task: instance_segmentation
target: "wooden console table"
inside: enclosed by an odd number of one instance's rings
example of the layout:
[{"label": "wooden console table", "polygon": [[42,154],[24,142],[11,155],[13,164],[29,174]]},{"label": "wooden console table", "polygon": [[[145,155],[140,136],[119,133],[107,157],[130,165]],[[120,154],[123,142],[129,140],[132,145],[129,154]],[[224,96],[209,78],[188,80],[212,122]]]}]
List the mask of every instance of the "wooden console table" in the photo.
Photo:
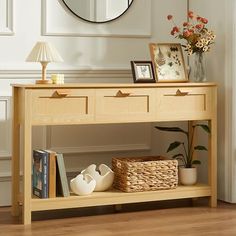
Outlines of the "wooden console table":
[{"label": "wooden console table", "polygon": [[[75,84],[53,85],[13,85],[13,142],[12,165],[12,214],[16,216],[20,214],[20,208],[22,204],[23,224],[31,224],[31,212],[45,210],[119,204],[173,199],[190,198],[209,196],[211,207],[216,207],[217,203],[216,167],[217,163],[216,130],[217,114],[217,91],[216,84],[212,83],[155,83],[151,84]],[[80,196],[60,197],[44,199],[32,198],[32,187],[31,183],[32,163],[32,126],[37,125],[105,124],[108,123],[125,123],[148,122],[171,121],[193,121],[196,120],[208,120],[211,130],[211,134],[209,138],[208,185],[198,184],[194,186],[180,186],[176,189],[133,193],[124,193],[119,191],[97,192],[87,196]],[[20,192],[20,150],[22,150],[23,158],[23,190]],[[22,138],[20,146],[20,127],[21,126]]]}]

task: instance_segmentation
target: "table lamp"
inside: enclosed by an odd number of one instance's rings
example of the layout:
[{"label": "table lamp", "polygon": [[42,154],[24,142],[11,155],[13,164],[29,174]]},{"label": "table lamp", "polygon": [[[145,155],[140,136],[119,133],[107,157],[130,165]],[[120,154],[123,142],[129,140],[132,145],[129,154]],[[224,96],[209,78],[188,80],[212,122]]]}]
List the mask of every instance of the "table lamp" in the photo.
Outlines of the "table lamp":
[{"label": "table lamp", "polygon": [[47,80],[46,77],[46,67],[49,62],[62,62],[63,60],[57,51],[55,47],[51,44],[47,42],[37,42],[35,46],[33,48],[26,60],[28,62],[40,62],[42,66],[42,79],[40,80],[36,80],[36,84],[45,84],[52,83],[51,80]]}]

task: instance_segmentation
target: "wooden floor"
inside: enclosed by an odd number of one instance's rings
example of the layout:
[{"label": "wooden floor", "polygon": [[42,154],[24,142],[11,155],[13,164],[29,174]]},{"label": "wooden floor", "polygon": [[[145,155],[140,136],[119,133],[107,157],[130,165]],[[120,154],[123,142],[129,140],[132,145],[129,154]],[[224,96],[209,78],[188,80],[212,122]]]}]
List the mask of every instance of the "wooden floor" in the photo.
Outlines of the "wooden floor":
[{"label": "wooden floor", "polygon": [[[65,211],[65,210],[38,213],[34,213],[33,218],[34,220],[30,226],[24,226],[19,224],[19,219],[10,216],[10,207],[0,208],[0,236],[51,236],[70,236],[74,235],[91,236],[125,235],[132,236],[153,236],[167,236],[171,235],[184,236],[186,235],[191,236],[212,236],[236,236],[236,205],[228,204],[220,202],[218,208],[214,209],[210,208],[205,204],[197,202],[192,206],[179,202],[177,207],[173,207],[173,203],[164,203],[165,205],[159,203],[145,204],[135,204],[124,206],[120,212],[114,212],[114,207],[99,207],[95,208]],[[56,217],[56,219],[51,218]]]}]

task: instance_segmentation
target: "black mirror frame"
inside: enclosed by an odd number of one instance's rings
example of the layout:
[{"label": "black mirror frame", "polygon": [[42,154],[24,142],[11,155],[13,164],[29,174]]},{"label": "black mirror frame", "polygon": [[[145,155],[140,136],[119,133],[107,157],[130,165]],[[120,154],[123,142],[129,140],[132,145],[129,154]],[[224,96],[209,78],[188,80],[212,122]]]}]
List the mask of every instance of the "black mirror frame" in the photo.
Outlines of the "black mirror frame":
[{"label": "black mirror frame", "polygon": [[98,22],[88,20],[82,17],[77,14],[66,4],[65,0],[62,0],[62,1],[66,7],[72,14],[81,19],[87,22],[97,24],[101,24],[113,21],[119,18],[126,13],[129,8],[130,8],[134,1],[135,0],[132,0],[131,4],[130,1],[131,0],[127,0],[129,4],[129,5],[125,11],[123,13],[116,17],[110,20],[104,21],[100,21],[102,22],[98,21]]}]

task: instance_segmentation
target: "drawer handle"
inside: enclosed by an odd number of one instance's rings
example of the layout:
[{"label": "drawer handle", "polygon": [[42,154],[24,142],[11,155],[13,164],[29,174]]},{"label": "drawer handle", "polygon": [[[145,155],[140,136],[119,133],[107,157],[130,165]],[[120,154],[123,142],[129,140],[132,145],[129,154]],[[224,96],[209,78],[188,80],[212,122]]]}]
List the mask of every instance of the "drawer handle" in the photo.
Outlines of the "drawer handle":
[{"label": "drawer handle", "polygon": [[70,95],[71,91],[69,90],[56,90],[55,95],[58,97],[65,97],[69,95]]},{"label": "drawer handle", "polygon": [[116,95],[116,97],[127,97],[131,94],[129,93],[125,93],[120,90],[119,90]]},{"label": "drawer handle", "polygon": [[185,96],[189,94],[189,92],[182,92],[178,89],[176,92],[176,96]]}]

